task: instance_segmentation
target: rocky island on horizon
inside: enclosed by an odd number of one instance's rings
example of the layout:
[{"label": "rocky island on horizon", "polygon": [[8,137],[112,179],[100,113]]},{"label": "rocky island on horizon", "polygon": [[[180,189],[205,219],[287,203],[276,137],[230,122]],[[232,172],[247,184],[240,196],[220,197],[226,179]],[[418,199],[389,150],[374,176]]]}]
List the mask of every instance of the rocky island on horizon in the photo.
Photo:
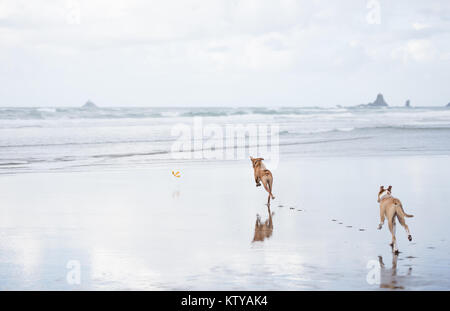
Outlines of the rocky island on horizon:
[{"label": "rocky island on horizon", "polygon": [[89,100],[80,108],[87,109],[94,109],[99,108],[90,100]]},{"label": "rocky island on horizon", "polygon": [[372,108],[381,107],[388,107],[388,105],[384,99],[383,95],[380,93],[379,93],[376,98],[374,102],[366,104],[361,104],[355,107],[368,107]]}]

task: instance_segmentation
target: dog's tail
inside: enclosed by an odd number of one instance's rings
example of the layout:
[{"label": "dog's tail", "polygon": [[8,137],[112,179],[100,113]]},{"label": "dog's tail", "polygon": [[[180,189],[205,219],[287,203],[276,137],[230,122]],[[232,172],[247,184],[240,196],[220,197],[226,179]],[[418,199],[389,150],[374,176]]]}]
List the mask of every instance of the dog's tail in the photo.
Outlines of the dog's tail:
[{"label": "dog's tail", "polygon": [[395,199],[394,200],[394,204],[400,208],[400,210],[404,217],[414,217],[414,215],[408,214],[405,212],[400,201],[401,200]]}]

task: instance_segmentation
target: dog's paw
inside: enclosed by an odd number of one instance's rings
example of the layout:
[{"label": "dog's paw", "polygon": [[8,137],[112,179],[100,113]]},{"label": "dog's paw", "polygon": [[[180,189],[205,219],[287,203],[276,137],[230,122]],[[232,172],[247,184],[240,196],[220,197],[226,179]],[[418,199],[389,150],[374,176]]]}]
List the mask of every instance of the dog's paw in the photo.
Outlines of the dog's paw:
[{"label": "dog's paw", "polygon": [[258,187],[262,185],[259,183],[255,185],[257,186],[255,187]]},{"label": "dog's paw", "polygon": [[377,228],[379,230],[383,229],[382,228],[382,225],[380,223]]},{"label": "dog's paw", "polygon": [[408,240],[411,241],[412,241],[412,236],[410,235],[408,235]]}]

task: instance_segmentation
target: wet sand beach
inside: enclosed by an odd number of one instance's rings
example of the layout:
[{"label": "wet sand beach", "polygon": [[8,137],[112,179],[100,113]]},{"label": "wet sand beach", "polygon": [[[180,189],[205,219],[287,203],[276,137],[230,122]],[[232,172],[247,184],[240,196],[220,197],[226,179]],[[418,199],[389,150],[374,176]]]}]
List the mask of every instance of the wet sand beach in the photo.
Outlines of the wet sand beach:
[{"label": "wet sand beach", "polygon": [[[449,193],[450,160],[449,156],[409,157],[384,156],[379,158],[369,157],[307,158],[282,160],[272,171],[274,177],[273,192],[276,197],[269,209],[273,213],[270,227],[266,191],[255,185],[250,161],[193,163],[167,166],[85,172],[36,173],[0,175],[0,290],[34,289],[143,290],[374,290],[450,290]],[[410,243],[402,227],[397,225],[397,237],[400,254],[394,257],[389,247],[390,237],[387,225],[378,232],[379,212],[376,193],[380,185],[393,185],[393,194],[402,201],[405,211],[415,216],[406,220],[414,239]],[[80,264],[80,284],[69,284],[66,279],[74,261]],[[258,214],[265,231],[254,238]],[[180,171],[180,179],[170,174],[173,169]]]}]

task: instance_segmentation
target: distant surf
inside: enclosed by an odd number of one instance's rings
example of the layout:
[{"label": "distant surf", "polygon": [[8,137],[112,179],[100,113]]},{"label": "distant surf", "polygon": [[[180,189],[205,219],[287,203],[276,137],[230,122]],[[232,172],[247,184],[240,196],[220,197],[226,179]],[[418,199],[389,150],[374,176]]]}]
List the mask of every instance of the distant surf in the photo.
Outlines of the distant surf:
[{"label": "distant surf", "polygon": [[153,118],[196,117],[194,116],[209,117],[216,117],[248,115],[291,116],[303,116],[328,118],[370,114],[377,114],[382,115],[388,113],[406,114],[410,115],[421,114],[425,117],[431,114],[440,117],[444,114],[450,117],[450,109],[443,107],[417,107],[411,108],[397,107],[381,108],[351,107],[328,108],[312,107],[293,107],[271,108],[252,107],[242,108],[182,108],[114,107],[108,107],[92,109],[87,109],[71,107],[56,108],[52,107],[26,107],[20,108],[0,107],[0,120],[31,120],[35,119],[39,120],[66,119],[96,119]]},{"label": "distant surf", "polygon": [[[357,155],[362,156],[409,155],[450,155],[450,109],[434,107],[428,108],[421,107],[407,108],[394,107],[384,108],[351,108],[287,107],[275,108],[253,107],[227,108],[153,108],[137,107],[131,108],[111,107],[91,109],[51,107],[8,108],[3,106],[0,110],[0,173],[90,169],[171,163],[171,147],[176,137],[171,136],[171,129],[177,124],[192,125],[194,117],[201,117],[203,124],[214,124],[224,129],[227,124],[242,125],[279,125],[279,137],[280,157],[328,157]],[[203,150],[199,147],[193,151]],[[249,147],[247,142],[243,148]]]}]

